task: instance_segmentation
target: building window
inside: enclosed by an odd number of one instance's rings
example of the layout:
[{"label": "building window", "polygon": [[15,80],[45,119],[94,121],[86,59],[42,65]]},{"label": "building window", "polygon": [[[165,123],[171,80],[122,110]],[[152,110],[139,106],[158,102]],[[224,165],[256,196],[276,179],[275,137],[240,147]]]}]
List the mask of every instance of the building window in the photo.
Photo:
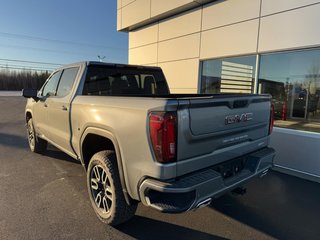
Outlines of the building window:
[{"label": "building window", "polygon": [[267,54],[260,55],[258,93],[268,93],[272,95],[272,100],[275,107],[275,126],[310,131],[320,132],[320,106],[319,102],[320,96],[320,49],[314,49],[310,50],[288,52]]},{"label": "building window", "polygon": [[256,61],[256,56],[244,56],[244,57],[222,58],[224,59],[206,60],[201,62],[201,84],[200,93],[207,93],[211,94],[216,93],[253,93],[254,87],[254,81]]}]

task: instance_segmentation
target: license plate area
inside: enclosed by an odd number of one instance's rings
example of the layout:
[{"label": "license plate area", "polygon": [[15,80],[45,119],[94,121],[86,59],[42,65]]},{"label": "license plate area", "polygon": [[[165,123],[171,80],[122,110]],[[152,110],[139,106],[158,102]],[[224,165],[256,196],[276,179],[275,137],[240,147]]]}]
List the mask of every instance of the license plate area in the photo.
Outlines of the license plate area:
[{"label": "license plate area", "polygon": [[219,173],[220,173],[223,179],[227,179],[235,176],[239,174],[245,167],[247,162],[247,158],[243,157],[244,158],[239,158],[228,161],[214,166],[213,169]]}]

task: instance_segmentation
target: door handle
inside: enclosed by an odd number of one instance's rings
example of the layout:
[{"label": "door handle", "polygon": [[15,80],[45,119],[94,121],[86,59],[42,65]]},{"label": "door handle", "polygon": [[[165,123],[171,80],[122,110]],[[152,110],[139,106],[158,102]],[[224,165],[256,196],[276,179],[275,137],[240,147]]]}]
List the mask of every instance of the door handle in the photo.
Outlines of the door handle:
[{"label": "door handle", "polygon": [[44,107],[48,107],[49,106],[45,103],[44,102]]},{"label": "door handle", "polygon": [[62,110],[65,111],[67,111],[68,110],[66,106],[62,106]]}]

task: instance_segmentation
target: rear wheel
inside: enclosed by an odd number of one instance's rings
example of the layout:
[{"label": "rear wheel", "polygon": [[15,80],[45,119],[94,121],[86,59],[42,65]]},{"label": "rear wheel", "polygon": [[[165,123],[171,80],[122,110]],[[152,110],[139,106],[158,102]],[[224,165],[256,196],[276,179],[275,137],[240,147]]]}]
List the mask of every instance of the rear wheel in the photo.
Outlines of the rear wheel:
[{"label": "rear wheel", "polygon": [[95,154],[91,159],[88,167],[87,176],[87,180],[88,190],[91,202],[97,216],[103,222],[113,226],[120,224],[128,220],[134,216],[138,204],[135,202],[130,205],[127,204],[123,194],[119,176],[116,157],[114,151],[102,151]]},{"label": "rear wheel", "polygon": [[47,147],[47,141],[44,140],[38,137],[37,138],[36,132],[34,128],[32,118],[30,118],[27,123],[27,127],[28,139],[29,147],[31,151],[37,153],[41,153],[45,151]]}]

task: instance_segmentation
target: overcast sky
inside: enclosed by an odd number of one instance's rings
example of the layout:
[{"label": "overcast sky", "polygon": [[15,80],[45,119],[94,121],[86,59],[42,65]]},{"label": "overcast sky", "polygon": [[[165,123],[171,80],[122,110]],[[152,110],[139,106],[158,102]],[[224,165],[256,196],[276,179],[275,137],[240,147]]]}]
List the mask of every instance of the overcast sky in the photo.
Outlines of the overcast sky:
[{"label": "overcast sky", "polygon": [[[65,64],[85,60],[98,60],[98,55],[105,56],[104,61],[113,62],[127,63],[127,54],[128,42],[126,33],[120,33],[116,31],[116,0],[94,0],[90,1],[76,0],[0,0],[0,66],[6,64],[12,66],[23,64],[22,62],[7,61],[2,59],[32,61]],[[32,63],[23,63],[29,65]]]}]

